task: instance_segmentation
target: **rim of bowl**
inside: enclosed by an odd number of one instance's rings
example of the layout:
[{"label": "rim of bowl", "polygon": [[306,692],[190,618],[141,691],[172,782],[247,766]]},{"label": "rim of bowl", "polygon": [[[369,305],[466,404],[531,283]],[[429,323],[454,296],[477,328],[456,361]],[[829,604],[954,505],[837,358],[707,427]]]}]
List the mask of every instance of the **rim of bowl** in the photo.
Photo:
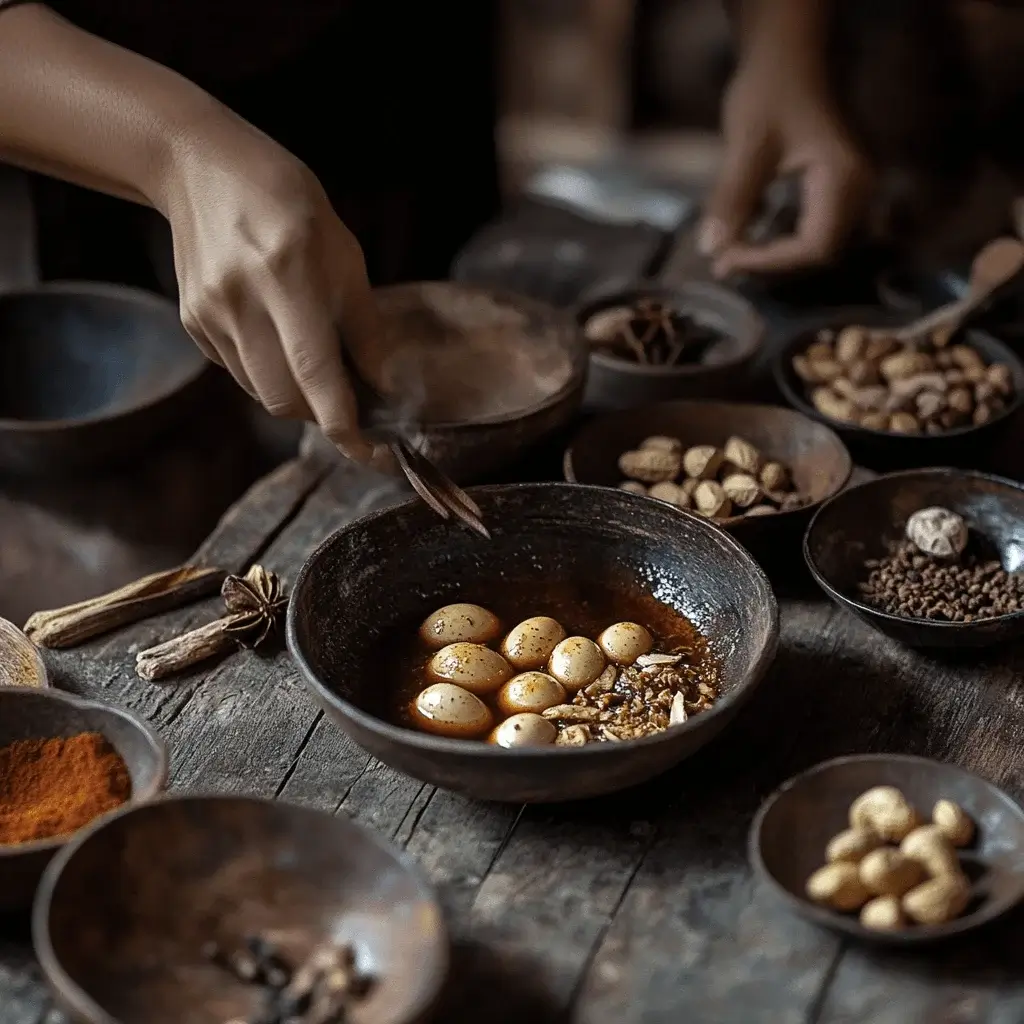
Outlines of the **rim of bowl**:
[{"label": "rim of bowl", "polygon": [[461,291],[470,291],[500,299],[512,299],[517,306],[534,310],[539,315],[543,314],[551,323],[565,331],[567,337],[576,341],[567,350],[571,357],[570,373],[565,383],[552,394],[521,410],[459,421],[444,420],[424,421],[419,425],[424,433],[444,431],[464,431],[479,427],[503,426],[520,422],[560,404],[575,392],[581,392],[585,383],[589,353],[577,325],[570,314],[549,303],[502,288],[494,288],[455,281],[402,282],[373,289],[375,295],[393,291],[407,291],[419,285],[445,285]]},{"label": "rim of bowl", "polygon": [[[747,549],[730,534],[701,516],[648,497],[621,492],[625,501],[653,502],[659,509],[691,520],[701,528],[708,530],[736,555],[763,587],[770,618],[767,642],[747,675],[703,713],[654,735],[613,743],[592,743],[577,747],[551,745],[513,750],[475,740],[440,737],[395,725],[364,710],[341,696],[321,682],[304,655],[297,637],[297,596],[305,586],[313,566],[337,535],[356,526],[419,504],[420,499],[416,498],[373,512],[339,528],[324,540],[308,557],[295,580],[286,614],[286,637],[288,650],[298,667],[305,684],[319,700],[337,707],[349,719],[390,741],[429,752],[450,753],[472,753],[484,758],[515,758],[524,759],[562,757],[591,758],[613,756],[618,751],[661,744],[689,728],[701,728],[701,722],[713,719],[744,699],[757,688],[775,658],[779,637],[779,614],[777,601],[767,576]],[[487,485],[469,488],[469,495],[526,488],[553,488],[605,493],[613,489],[589,485],[561,482]]]},{"label": "rim of bowl", "polygon": [[[792,334],[772,359],[772,372],[777,386],[791,407],[837,430],[869,438],[891,440],[897,443],[922,443],[939,444],[945,440],[960,438],[993,427],[1018,412],[1024,404],[1024,361],[1007,345],[992,333],[976,328],[967,328],[968,333],[983,336],[986,345],[998,352],[997,361],[1010,365],[1015,383],[1014,398],[992,419],[981,425],[970,424],[934,434],[921,433],[907,434],[864,427],[859,424],[841,422],[818,412],[810,401],[791,383],[788,365],[793,356],[807,348],[811,342],[804,340],[815,331],[842,326],[850,326],[853,322],[840,317],[830,316],[815,321],[800,328]],[[901,315],[891,310],[868,307],[857,307],[850,312],[853,316],[859,311],[880,321],[906,319],[906,314]],[[878,326],[887,326],[881,321]]]},{"label": "rim of bowl", "polygon": [[[845,465],[840,474],[841,480],[835,488],[822,498],[796,508],[777,511],[770,519],[775,522],[778,516],[792,516],[814,510],[846,489],[853,473],[854,463],[846,445],[828,423],[812,419],[796,409],[786,406],[776,406],[763,404],[718,402],[711,400],[695,400],[679,399],[651,404],[646,410],[654,409],[660,406],[670,406],[687,405],[749,410],[761,410],[768,409],[802,421],[816,430],[821,430],[829,435],[837,450],[842,453]],[[581,484],[576,478],[572,460],[573,450],[592,424],[615,417],[626,418],[633,410],[617,410],[604,413],[580,428],[563,454],[562,467],[566,483]],[[738,515],[715,521],[715,525],[726,527],[749,521],[746,516]],[[610,485],[588,485],[618,490]]]},{"label": "rim of bowl", "polygon": [[162,793],[143,804],[129,804],[96,821],[74,835],[47,865],[35,894],[31,917],[33,945],[45,975],[61,989],[63,998],[73,1004],[74,1012],[87,1015],[103,1024],[120,1024],[91,998],[65,971],[53,947],[51,939],[49,921],[54,892],[68,863],[93,835],[122,818],[156,805],[180,803],[239,802],[270,807],[284,806],[302,813],[327,816],[335,820],[342,820],[357,831],[383,854],[392,858],[412,880],[422,896],[435,910],[438,932],[438,971],[418,1012],[422,1012],[437,1002],[450,969],[450,937],[444,915],[436,894],[417,865],[405,851],[397,849],[374,831],[361,825],[346,814],[334,815],[319,809],[270,798],[246,794],[210,793],[199,792],[182,794]]},{"label": "rim of bowl", "polygon": [[643,377],[697,377],[738,369],[750,361],[762,347],[767,330],[766,323],[754,304],[735,291],[712,282],[682,282],[676,285],[640,281],[631,283],[623,282],[620,287],[609,288],[605,293],[594,292],[578,304],[573,312],[573,317],[581,333],[585,324],[584,313],[588,311],[591,316],[627,297],[661,293],[686,299],[685,305],[699,313],[706,311],[706,295],[713,295],[733,304],[750,320],[749,330],[735,331],[720,328],[720,332],[739,341],[743,347],[741,352],[732,359],[712,365],[648,366],[626,361],[588,348],[589,360],[616,372]]},{"label": "rim of bowl", "polygon": [[152,783],[139,793],[133,791],[127,802],[120,807],[99,817],[82,828],[66,836],[11,845],[0,845],[0,860],[12,858],[36,852],[62,849],[93,829],[97,823],[102,823],[130,809],[150,803],[159,796],[167,781],[169,761],[167,745],[148,723],[130,711],[101,702],[52,688],[2,687],[0,691],[0,701],[7,697],[34,697],[92,711],[99,711],[126,721],[145,737],[156,761],[156,770]]},{"label": "rim of bowl", "polygon": [[909,944],[942,939],[970,931],[1000,917],[1019,903],[1024,894],[1024,887],[1020,888],[1015,898],[1001,906],[995,904],[942,925],[932,926],[921,925],[903,932],[877,932],[865,928],[855,919],[819,906],[787,889],[766,866],[761,850],[761,834],[764,821],[779,799],[808,779],[834,767],[854,763],[882,762],[936,766],[985,785],[1019,818],[1024,817],[1024,808],[1007,793],[989,780],[958,765],[915,755],[896,753],[868,753],[841,756],[817,763],[783,782],[762,802],[752,821],[747,840],[748,857],[757,876],[768,884],[796,913],[809,918],[822,926],[873,942],[885,944]]},{"label": "rim of bowl", "polygon": [[839,590],[822,573],[812,555],[810,542],[819,520],[833,502],[847,495],[891,479],[938,475],[947,477],[956,476],[993,483],[1024,494],[1024,484],[993,474],[950,467],[932,467],[928,468],[903,470],[882,475],[849,487],[826,500],[816,510],[805,532],[802,544],[804,560],[814,579],[833,601],[854,609],[868,617],[895,624],[906,625],[938,631],[965,631],[1024,619],[1024,609],[970,622],[949,622],[894,615],[872,606]]},{"label": "rim of bowl", "polygon": [[[157,382],[151,392],[144,398],[110,411],[99,411],[76,417],[63,419],[25,420],[0,417],[0,430],[21,433],[46,433],[120,421],[143,409],[153,407],[189,387],[213,365],[196,349],[198,360],[196,367],[180,380]],[[127,285],[82,281],[56,281],[2,293],[0,301],[24,299],[52,294],[68,294],[124,300],[166,313],[173,313],[176,321],[181,322],[173,303],[158,294]]]}]

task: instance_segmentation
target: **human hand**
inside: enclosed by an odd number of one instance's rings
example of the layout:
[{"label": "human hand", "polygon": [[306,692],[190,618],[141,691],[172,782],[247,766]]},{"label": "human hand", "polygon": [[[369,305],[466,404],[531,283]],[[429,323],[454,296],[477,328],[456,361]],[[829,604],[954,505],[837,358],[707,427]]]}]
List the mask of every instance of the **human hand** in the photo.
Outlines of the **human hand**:
[{"label": "human hand", "polygon": [[237,382],[274,416],[315,420],[341,452],[354,460],[383,467],[389,462],[385,447],[371,445],[359,432],[357,402],[345,372],[341,345],[345,344],[359,365],[380,357],[376,308],[359,245],[334,212],[323,189],[311,171],[275,143],[241,121],[206,133],[201,145],[183,144],[168,171],[164,211],[171,225],[183,325],[205,354],[228,370]]},{"label": "human hand", "polygon": [[[870,168],[848,136],[818,76],[753,57],[741,64],[727,91],[723,109],[724,161],[699,231],[698,244],[703,254],[713,257],[712,270],[720,278],[735,272],[778,272],[824,264],[836,254],[864,210],[872,179]],[[743,236],[767,186],[777,175],[798,172],[801,177],[801,210],[795,234],[758,245],[745,243]]]}]

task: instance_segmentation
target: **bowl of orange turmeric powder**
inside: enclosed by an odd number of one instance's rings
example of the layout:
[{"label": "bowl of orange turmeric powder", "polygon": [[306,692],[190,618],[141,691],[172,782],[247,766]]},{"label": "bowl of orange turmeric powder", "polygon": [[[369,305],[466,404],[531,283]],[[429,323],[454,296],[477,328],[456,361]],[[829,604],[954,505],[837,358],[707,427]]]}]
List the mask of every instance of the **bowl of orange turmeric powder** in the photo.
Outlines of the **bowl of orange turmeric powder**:
[{"label": "bowl of orange turmeric powder", "polygon": [[16,911],[29,907],[42,872],[56,851],[76,832],[127,803],[143,803],[157,796],[166,783],[168,758],[165,744],[150,726],[126,711],[59,691],[13,687],[0,689],[0,911]]}]

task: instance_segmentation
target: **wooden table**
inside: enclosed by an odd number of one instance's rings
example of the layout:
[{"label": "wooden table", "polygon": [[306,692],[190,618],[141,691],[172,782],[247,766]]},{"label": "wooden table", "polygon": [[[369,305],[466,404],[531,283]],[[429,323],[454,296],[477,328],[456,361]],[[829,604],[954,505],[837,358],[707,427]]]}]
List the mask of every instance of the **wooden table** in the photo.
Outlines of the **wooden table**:
[{"label": "wooden table", "polygon": [[[263,658],[245,652],[169,685],[146,685],[133,673],[135,651],[213,616],[213,607],[198,606],[147,622],[73,651],[46,655],[60,686],[131,708],[154,724],[172,748],[171,789],[261,794],[348,814],[407,851],[441,894],[454,942],[452,981],[440,1019],[448,1024],[567,1020],[599,1024],[855,1024],[1017,1023],[1024,1020],[1024,977],[1015,943],[1024,919],[1018,914],[975,941],[915,954],[877,953],[854,946],[794,918],[753,882],[746,860],[746,831],[759,802],[784,779],[821,759],[859,751],[905,751],[956,761],[1024,798],[1020,751],[1024,736],[1024,660],[1020,649],[946,663],[897,647],[802,586],[794,552],[793,594],[782,598],[782,639],[777,662],[750,707],[719,741],[662,778],[627,794],[576,805],[527,808],[476,803],[402,776],[364,754],[322,716],[284,651]],[[200,548],[201,560],[240,571],[256,558],[290,580],[316,544],[347,520],[399,497],[398,486],[349,468],[307,460],[288,463],[247,492]],[[22,926],[11,921],[0,945],[0,1024],[55,1023]]]}]

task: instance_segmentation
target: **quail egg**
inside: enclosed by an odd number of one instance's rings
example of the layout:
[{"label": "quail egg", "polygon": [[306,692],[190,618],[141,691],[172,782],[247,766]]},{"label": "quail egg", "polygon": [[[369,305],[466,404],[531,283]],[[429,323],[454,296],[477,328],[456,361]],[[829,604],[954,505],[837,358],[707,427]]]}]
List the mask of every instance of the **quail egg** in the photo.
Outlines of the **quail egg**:
[{"label": "quail egg", "polygon": [[447,645],[432,656],[428,668],[428,674],[433,681],[454,683],[475,694],[488,694],[497,690],[512,676],[512,670],[501,655],[487,647],[477,644],[460,642]]},{"label": "quail egg", "polygon": [[551,745],[556,738],[557,730],[554,724],[537,714],[521,713],[508,718],[493,730],[489,738],[492,743],[507,748]]},{"label": "quail egg", "polygon": [[529,671],[515,676],[505,683],[499,692],[497,698],[498,709],[505,715],[514,715],[531,712],[537,714],[564,702],[566,698],[566,691],[558,681],[548,674],[537,671]]},{"label": "quail egg", "polygon": [[548,666],[549,673],[568,690],[575,691],[594,682],[606,666],[605,656],[595,642],[579,635],[566,638],[556,645],[551,655]]},{"label": "quail egg", "polygon": [[425,619],[419,628],[419,636],[431,649],[438,649],[457,642],[485,644],[496,639],[500,632],[500,622],[494,614],[480,606],[468,603],[454,603],[438,609]]},{"label": "quail egg", "polygon": [[493,726],[493,715],[484,703],[472,693],[451,683],[437,683],[426,688],[414,700],[410,709],[413,720],[424,731],[451,738],[477,738]]},{"label": "quail egg", "polygon": [[555,619],[545,616],[535,616],[521,622],[509,632],[502,644],[502,653],[513,667],[522,671],[543,668],[556,645],[566,638],[566,631]]},{"label": "quail egg", "polygon": [[637,658],[650,652],[654,642],[650,633],[643,626],[633,622],[619,622],[610,626],[601,633],[597,641],[599,646],[609,660],[617,664],[627,666],[632,665]]}]

